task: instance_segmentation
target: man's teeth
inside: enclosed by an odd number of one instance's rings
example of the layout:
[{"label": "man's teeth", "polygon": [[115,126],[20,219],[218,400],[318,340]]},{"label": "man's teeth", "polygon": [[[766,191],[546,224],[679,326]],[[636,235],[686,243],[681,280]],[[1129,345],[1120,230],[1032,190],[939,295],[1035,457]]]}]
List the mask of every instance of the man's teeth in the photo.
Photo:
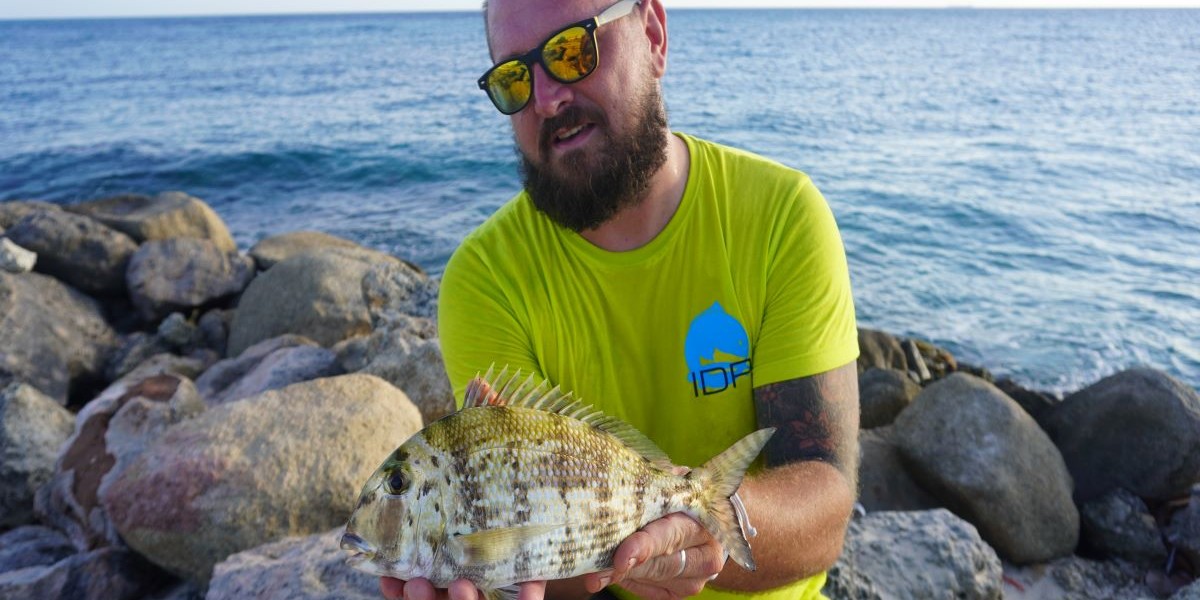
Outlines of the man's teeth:
[{"label": "man's teeth", "polygon": [[562,133],[557,136],[559,141],[563,141],[572,137],[579,133],[584,127],[584,125],[579,125],[575,127]]}]

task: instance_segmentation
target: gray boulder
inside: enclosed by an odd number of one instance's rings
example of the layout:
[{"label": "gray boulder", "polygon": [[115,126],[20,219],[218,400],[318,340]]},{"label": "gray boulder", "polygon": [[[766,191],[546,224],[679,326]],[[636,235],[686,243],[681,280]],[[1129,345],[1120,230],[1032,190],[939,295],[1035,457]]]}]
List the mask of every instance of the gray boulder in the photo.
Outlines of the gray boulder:
[{"label": "gray boulder", "polygon": [[383,378],[405,392],[421,412],[423,420],[429,423],[455,411],[456,405],[437,338],[425,339],[411,333],[406,329],[395,330],[384,329],[377,331],[367,338],[363,359],[365,363],[358,371]]},{"label": "gray boulder", "polygon": [[311,231],[298,231],[285,233],[265,238],[254,245],[248,252],[249,256],[254,259],[259,270],[266,270],[292,256],[310,251],[338,248],[351,250],[362,249],[360,245],[351,241],[321,232]]},{"label": "gray boulder", "polygon": [[1154,518],[1142,500],[1126,490],[1118,489],[1085,504],[1080,508],[1081,526],[1081,537],[1086,544],[1108,556],[1118,557],[1147,568],[1153,568],[1166,564],[1167,550]]},{"label": "gray boulder", "polygon": [[[36,264],[37,254],[19,246],[6,237],[0,238],[0,270],[11,273],[26,273],[32,270]],[[1,235],[4,230],[0,230]]]},{"label": "gray boulder", "polygon": [[871,513],[850,522],[842,555],[830,572],[823,593],[836,600],[873,600],[927,598],[1000,599],[1002,594],[1002,567],[995,551],[982,541],[974,527],[945,509],[927,511]]},{"label": "gray boulder", "polygon": [[1170,597],[1170,600],[1200,600],[1200,578],[1185,587],[1178,590],[1175,594]]},{"label": "gray boulder", "polygon": [[870,368],[893,369],[907,372],[909,367],[905,352],[897,338],[885,332],[861,327],[858,330],[858,341],[860,352],[857,362],[860,373]]},{"label": "gray boulder", "polygon": [[1045,419],[1046,430],[1058,446],[1075,481],[1075,498],[1082,504],[1117,488],[1123,488],[1143,498],[1165,500],[1187,494],[1190,486],[1200,479],[1200,396],[1192,389],[1166,374],[1153,369],[1139,368],[1117,373],[1067,397]]},{"label": "gray boulder", "polygon": [[174,311],[185,312],[213,301],[240,293],[254,276],[253,261],[247,257],[226,252],[209,240],[189,238],[145,242],[130,259],[126,279],[132,301],[144,319],[153,322]]},{"label": "gray boulder", "polygon": [[37,254],[36,271],[52,276],[89,294],[108,296],[120,295],[125,292],[124,272],[130,258],[138,245],[128,236],[87,217],[63,211],[42,211],[29,214],[6,231],[6,236],[18,245]]},{"label": "gray boulder", "polygon": [[52,476],[59,448],[71,434],[74,420],[70,412],[31,386],[15,382],[0,391],[0,529],[32,523],[35,491]]},{"label": "gray boulder", "polygon": [[333,598],[352,600],[376,600],[380,597],[379,578],[351,568],[345,564],[347,553],[339,548],[339,540],[344,528],[339,528],[305,537],[294,537],[235,554],[216,566],[205,600],[240,600],[244,598],[254,598],[262,600],[323,600]]},{"label": "gray boulder", "polygon": [[916,383],[903,371],[870,367],[859,376],[860,414],[860,427],[865,430],[890,424],[912,401],[921,390],[920,386]]},{"label": "gray boulder", "polygon": [[321,251],[311,251],[292,256],[256,277],[243,294],[231,325],[227,351],[231,357],[240,355],[245,349],[259,342],[286,334],[304,335],[325,347],[330,347],[346,339],[370,333],[372,323],[363,289],[364,278],[379,261],[400,265],[398,260],[379,253],[337,248]]},{"label": "gray boulder", "polygon": [[212,349],[221,356],[225,355],[229,331],[235,311],[231,309],[212,309],[202,314],[197,323],[201,343],[206,347]]},{"label": "gray boulder", "polygon": [[28,200],[8,201],[0,202],[0,230],[5,230],[10,228],[25,217],[36,212],[61,212],[62,208],[58,205],[42,201]]},{"label": "gray boulder", "polygon": [[11,379],[29,383],[62,405],[72,394],[88,392],[102,380],[105,365],[116,344],[116,335],[104,319],[96,302],[53,278],[34,273],[16,275],[0,272],[0,316],[0,338],[4,343],[0,350],[0,380]]},{"label": "gray boulder", "polygon": [[868,512],[885,511],[907,511],[928,510],[942,507],[941,503],[914,480],[903,463],[899,450],[893,440],[892,426],[860,431],[859,501]]},{"label": "gray boulder", "polygon": [[226,359],[215,364],[197,380],[197,387],[208,405],[214,406],[240,400],[269,390],[278,389],[294,383],[342,374],[342,370],[334,353],[301,336],[288,335],[261,342],[249,348],[236,359]]},{"label": "gray boulder", "polygon": [[952,510],[977,526],[982,536],[1006,559],[1021,564],[1044,561],[1072,553],[1078,540],[1079,516],[1071,497],[1071,479],[1059,451],[1027,413],[992,385],[971,375],[956,373],[927,387],[897,419],[894,426],[895,439],[905,462],[918,482]]},{"label": "gray boulder", "polygon": [[11,599],[133,600],[143,598],[147,593],[164,584],[165,576],[135,554],[124,549],[104,548],[70,556],[51,565],[24,568],[0,574],[0,598]]},{"label": "gray boulder", "polygon": [[50,481],[37,491],[35,507],[41,520],[66,533],[79,550],[88,550],[107,546],[124,547],[98,495],[106,481],[125,468],[149,443],[171,424],[188,418],[203,410],[203,405],[190,380],[176,375],[158,375],[135,381],[132,377],[115,383],[82,409],[76,417],[74,431],[61,449]]},{"label": "gray boulder", "polygon": [[1014,591],[1018,585],[1020,592],[1011,594],[1012,598],[1068,600],[1125,599],[1149,600],[1161,596],[1145,583],[1148,578],[1145,569],[1121,560],[1096,561],[1072,555],[1043,564],[1023,566],[1005,565],[1005,578],[1013,584]]},{"label": "gray boulder", "polygon": [[178,238],[189,238],[209,240],[224,253],[235,253],[237,248],[225,224],[215,212],[202,200],[182,192],[164,192],[153,197],[135,194],[121,195],[68,206],[69,210],[90,216],[114,229],[125,233],[140,242]]},{"label": "gray boulder", "polygon": [[25,525],[0,534],[0,574],[26,568],[52,565],[76,552],[75,548],[63,534],[50,528],[38,525]]},{"label": "gray boulder", "polygon": [[1026,388],[1009,378],[1002,378],[996,382],[996,387],[1014,400],[1038,423],[1045,428],[1044,423],[1045,418],[1057,404],[1061,403],[1061,397],[1047,392],[1032,390]]},{"label": "gray boulder", "polygon": [[418,411],[399,390],[378,378],[365,375],[348,375],[297,384],[210,409],[197,417],[171,427],[131,465],[101,491],[101,500],[125,542],[163,568],[198,582],[207,582],[215,565],[234,553],[287,537],[326,531],[346,521],[362,483],[393,449],[422,427]]}]

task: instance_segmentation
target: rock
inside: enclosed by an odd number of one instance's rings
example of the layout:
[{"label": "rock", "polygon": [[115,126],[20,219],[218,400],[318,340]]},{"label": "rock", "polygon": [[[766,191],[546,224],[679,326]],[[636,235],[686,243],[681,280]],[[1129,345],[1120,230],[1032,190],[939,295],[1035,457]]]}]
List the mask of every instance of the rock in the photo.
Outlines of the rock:
[{"label": "rock", "polygon": [[1171,596],[1169,600],[1200,600],[1200,579],[1197,579]]},{"label": "rock", "polygon": [[269,390],[278,389],[294,383],[342,374],[342,370],[333,352],[315,345],[312,341],[300,336],[287,335],[262,342],[248,349],[239,358],[223,360],[214,365],[197,380],[197,386],[208,405],[214,406],[240,400]]},{"label": "rock", "polygon": [[1043,421],[1052,409],[1060,402],[1061,398],[1057,397],[1050,393],[1031,390],[1025,388],[1010,378],[1003,378],[995,383],[999,389],[1015,401],[1044,428]]},{"label": "rock", "polygon": [[355,253],[332,249],[326,251],[301,253],[284,260],[255,278],[243,294],[231,325],[227,351],[232,356],[240,355],[245,349],[259,342],[290,333],[305,336],[328,348],[348,338],[369,333],[371,326],[370,316],[363,295],[363,278],[373,265]]},{"label": "rock", "polygon": [[404,261],[376,261],[363,277],[363,293],[373,325],[377,328],[386,326],[397,330],[402,325],[421,337],[428,339],[436,335],[435,326],[438,292],[438,284],[417,267]]},{"label": "rock", "polygon": [[364,373],[379,376],[404,391],[418,408],[425,422],[431,422],[453,412],[456,408],[453,392],[445,368],[438,339],[424,339],[412,334],[407,329],[378,331],[370,336],[365,357],[366,364],[359,370]]},{"label": "rock", "polygon": [[1081,526],[1081,537],[1086,544],[1107,556],[1117,557],[1147,568],[1164,565],[1167,559],[1167,551],[1154,518],[1141,499],[1125,490],[1118,489],[1083,505],[1080,510]]},{"label": "rock", "polygon": [[273,236],[263,239],[253,246],[248,253],[255,261],[259,270],[266,270],[288,258],[308,251],[334,248],[349,249],[364,249],[358,244],[351,241],[321,232],[311,231],[296,231]]},{"label": "rock", "polygon": [[183,314],[175,312],[167,316],[158,326],[157,335],[167,345],[175,349],[183,348],[193,344],[198,333],[197,326],[189,322]]},{"label": "rock", "polygon": [[1119,372],[1069,396],[1046,417],[1044,425],[1061,452],[1075,481],[1075,499],[1084,504],[1116,488],[1123,488],[1142,498],[1163,500],[1186,495],[1191,484],[1200,480],[1200,395],[1165,373],[1147,368],[1139,368]]},{"label": "rock", "polygon": [[[933,379],[941,379],[958,370],[958,363],[954,356],[948,351],[931,343],[921,340],[911,340],[922,357],[923,362]],[[991,383],[990,373],[973,373],[978,377],[982,378]],[[909,369],[913,368],[911,363]]]},{"label": "rock", "polygon": [[869,512],[888,511],[907,511],[928,510],[942,507],[941,503],[912,478],[902,461],[899,450],[892,439],[892,426],[860,431],[859,501]]},{"label": "rock", "polygon": [[120,295],[125,292],[125,268],[138,245],[131,238],[90,218],[63,211],[43,211],[29,214],[6,231],[7,237],[20,246],[37,254],[37,271],[54,277],[77,288],[85,293],[108,296]]},{"label": "rock", "polygon": [[11,273],[25,273],[31,271],[36,264],[37,254],[19,246],[6,237],[0,239],[0,270]]},{"label": "rock", "polygon": [[894,369],[907,372],[909,368],[905,354],[899,341],[893,336],[885,332],[859,327],[858,332],[858,342],[860,349],[860,354],[857,362],[860,373],[871,367],[883,369]]},{"label": "rock", "polygon": [[[124,547],[98,497],[106,480],[125,468],[135,456],[170,424],[190,417],[204,408],[190,380],[174,375],[158,375],[134,382],[118,381],[82,409],[76,417],[74,430],[58,456],[53,475],[37,492],[36,509],[42,520],[65,532],[80,551],[108,546]],[[142,403],[159,405],[161,413],[155,414]]]},{"label": "rock", "polygon": [[116,196],[72,205],[69,210],[88,215],[112,228],[123,232],[139,242],[180,238],[202,239],[210,241],[224,253],[236,253],[237,247],[226,226],[217,214],[202,200],[182,192],[164,192],[152,197],[134,194]]},{"label": "rock", "polygon": [[14,382],[0,392],[0,529],[32,523],[34,495],[37,489],[51,477],[59,448],[71,433],[74,421],[71,413],[31,386]]},{"label": "rock", "polygon": [[901,347],[905,354],[906,361],[911,372],[915,373],[917,380],[923,384],[933,378],[933,377],[915,341],[911,339],[906,339],[901,342]]},{"label": "rock", "polygon": [[1194,566],[1200,565],[1200,483],[1196,483],[1192,488],[1187,505],[1173,514],[1164,530],[1165,537],[1179,555]]},{"label": "rock", "polygon": [[1000,599],[1002,591],[1002,566],[997,554],[982,541],[974,527],[944,509],[916,512],[874,512],[850,522],[842,556],[830,571],[823,592],[831,598],[859,600],[925,598]]},{"label": "rock", "polygon": [[1004,593],[1007,600],[1038,600],[1045,599],[1066,600],[1123,599],[1150,599],[1158,596],[1143,583],[1146,571],[1129,563],[1117,560],[1095,561],[1072,555],[1045,564],[1031,565],[1022,567],[1006,564],[1004,572],[1006,580],[1010,582]]},{"label": "rock", "polygon": [[53,278],[34,273],[16,275],[0,272],[0,332],[4,344],[0,352],[0,380],[9,378],[29,383],[61,404],[66,404],[69,397],[84,395],[88,397],[103,379],[104,368],[116,342],[115,333],[105,321],[96,302]]},{"label": "rock", "polygon": [[7,230],[28,215],[38,212],[61,212],[62,208],[56,204],[40,201],[25,200],[27,201],[8,201],[0,202],[0,229]]},{"label": "rock", "polygon": [[345,564],[346,552],[339,548],[338,541],[345,528],[339,528],[305,537],[295,537],[262,546],[233,555],[215,567],[206,600],[240,600],[244,598],[255,598],[261,600],[323,600],[328,598],[374,600],[380,597],[379,578],[351,568]]},{"label": "rock", "polygon": [[87,600],[136,600],[166,583],[165,577],[152,566],[128,550],[113,548],[105,548],[85,553],[72,555],[52,565],[26,568],[0,574],[0,598],[43,599],[53,598]]},{"label": "rock", "polygon": [[154,322],[173,311],[186,311],[241,292],[255,275],[252,261],[247,257],[227,253],[211,241],[190,238],[145,242],[130,259],[126,279],[131,297],[141,316],[147,321]]},{"label": "rock", "polygon": [[214,350],[221,356],[225,355],[229,330],[235,311],[223,309],[214,309],[206,312],[200,317],[198,324],[200,340],[203,345]]},{"label": "rock", "polygon": [[0,534],[0,574],[26,568],[52,565],[76,552],[75,548],[62,533],[47,527],[36,525],[26,525]]},{"label": "rock", "polygon": [[388,453],[422,427],[418,412],[399,390],[372,375],[348,375],[297,384],[210,409],[197,417],[171,427],[131,465],[102,490],[101,500],[126,543],[160,566],[198,582],[207,582],[214,566],[232,554],[286,537],[325,531],[344,523],[351,513],[356,492]]},{"label": "rock", "polygon": [[1071,480],[1061,455],[1047,436],[1019,406],[992,385],[970,375],[955,373],[927,387],[896,420],[893,435],[906,463],[916,480],[949,508],[972,523],[1003,558],[1021,564],[1044,561],[1072,553],[1078,540],[1079,516],[1071,497]]},{"label": "rock", "polygon": [[903,409],[907,407],[921,390],[920,386],[911,380],[906,373],[898,370],[870,367],[859,376],[860,414],[860,428],[869,429],[890,424]]}]

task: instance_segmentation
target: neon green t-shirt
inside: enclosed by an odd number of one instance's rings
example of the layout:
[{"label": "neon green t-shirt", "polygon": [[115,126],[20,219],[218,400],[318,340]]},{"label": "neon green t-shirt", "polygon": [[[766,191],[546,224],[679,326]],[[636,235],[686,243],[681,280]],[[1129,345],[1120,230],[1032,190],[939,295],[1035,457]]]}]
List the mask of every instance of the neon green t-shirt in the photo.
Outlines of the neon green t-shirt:
[{"label": "neon green t-shirt", "polygon": [[[823,372],[852,362],[858,355],[856,326],[848,272],[841,239],[827,203],[805,174],[743,151],[682,135],[690,154],[690,169],[682,202],[664,230],[645,246],[626,252],[607,252],[542,215],[523,191],[468,236],[450,259],[441,283],[438,328],[449,378],[460,402],[469,379],[493,365],[537,373],[599,409],[633,425],[657,443],[678,465],[699,466],[757,428],[751,392],[754,387]],[[754,598],[816,598],[825,579],[824,573]],[[701,598],[746,597],[706,588]]]}]

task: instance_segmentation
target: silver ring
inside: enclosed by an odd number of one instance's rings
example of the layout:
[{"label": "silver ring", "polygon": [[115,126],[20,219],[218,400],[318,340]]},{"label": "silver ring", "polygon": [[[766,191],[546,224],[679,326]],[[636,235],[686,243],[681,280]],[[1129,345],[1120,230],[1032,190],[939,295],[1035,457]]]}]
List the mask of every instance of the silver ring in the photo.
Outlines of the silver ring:
[{"label": "silver ring", "polygon": [[675,574],[673,578],[677,578],[684,574],[686,567],[687,560],[686,555],[686,549],[681,549],[679,552],[680,560],[679,571]]}]

